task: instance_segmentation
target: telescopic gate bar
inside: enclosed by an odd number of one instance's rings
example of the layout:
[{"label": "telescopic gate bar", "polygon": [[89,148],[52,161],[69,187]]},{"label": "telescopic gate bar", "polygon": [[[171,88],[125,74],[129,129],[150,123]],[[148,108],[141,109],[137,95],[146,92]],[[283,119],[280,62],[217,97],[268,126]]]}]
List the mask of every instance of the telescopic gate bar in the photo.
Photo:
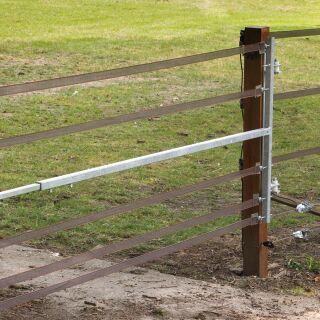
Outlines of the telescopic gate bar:
[{"label": "telescopic gate bar", "polygon": [[[166,160],[172,159],[186,155],[215,148],[264,136],[270,134],[270,128],[261,128],[263,129],[258,129],[235,134],[194,144],[168,150],[122,161],[81,171],[48,179],[37,181],[40,186],[40,190],[46,190],[55,188],[60,186],[67,185],[117,172],[123,171]],[[13,191],[18,188],[0,192],[0,199],[9,198],[17,194]],[[30,186],[19,187],[19,194],[28,193],[30,192]]]}]

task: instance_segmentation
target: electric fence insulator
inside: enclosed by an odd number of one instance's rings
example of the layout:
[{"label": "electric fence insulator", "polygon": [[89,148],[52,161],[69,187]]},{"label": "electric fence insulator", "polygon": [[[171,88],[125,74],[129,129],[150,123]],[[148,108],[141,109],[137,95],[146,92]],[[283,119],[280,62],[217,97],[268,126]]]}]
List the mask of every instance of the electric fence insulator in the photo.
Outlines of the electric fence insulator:
[{"label": "electric fence insulator", "polygon": [[313,205],[308,201],[303,201],[303,202],[297,205],[296,210],[298,213],[302,213],[309,212],[313,207]]},{"label": "electric fence insulator", "polygon": [[308,238],[308,230],[304,229],[303,230],[299,230],[292,233],[292,234],[294,238],[307,240]]},{"label": "electric fence insulator", "polygon": [[277,178],[273,178],[271,182],[271,192],[274,194],[279,195],[280,193],[280,184]]},{"label": "electric fence insulator", "polygon": [[275,59],[274,62],[274,74],[280,74],[281,72],[281,65],[277,59]]}]

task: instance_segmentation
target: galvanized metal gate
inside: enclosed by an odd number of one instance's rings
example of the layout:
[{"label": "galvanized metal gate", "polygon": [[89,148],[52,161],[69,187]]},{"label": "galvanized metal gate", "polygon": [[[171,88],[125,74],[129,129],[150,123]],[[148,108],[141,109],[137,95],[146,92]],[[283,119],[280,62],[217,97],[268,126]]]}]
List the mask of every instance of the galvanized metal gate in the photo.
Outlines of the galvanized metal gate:
[{"label": "galvanized metal gate", "polygon": [[275,36],[280,38],[307,35],[320,35],[320,29],[284,32],[271,33],[266,41],[219,51],[117,69],[87,74],[0,87],[0,96],[4,96],[95,81],[191,64],[241,54],[255,53],[263,56],[263,83],[259,86],[241,92],[168,106],[147,111],[144,110],[129,114],[35,133],[1,139],[0,147],[3,148],[83,131],[150,117],[219,104],[229,101],[248,98],[263,98],[263,119],[261,128],[159,152],[106,165],[38,181],[31,184],[0,192],[0,199],[3,200],[36,191],[43,191],[113,173],[131,169],[174,158],[235,143],[262,138],[262,150],[255,150],[261,154],[261,162],[249,168],[178,189],[158,194],[99,212],[76,218],[0,240],[0,248],[39,238],[57,232],[154,204],[179,196],[204,189],[233,179],[261,175],[261,190],[260,194],[239,204],[220,209],[200,217],[196,217],[174,225],[99,248],[15,275],[0,279],[0,288],[37,277],[122,250],[130,248],[141,243],[173,233],[199,224],[206,223],[215,218],[228,215],[251,208],[256,211],[254,215],[230,225],[173,245],[141,255],[106,268],[66,281],[5,300],[0,302],[0,311],[31,300],[44,297],[51,293],[120,271],[128,267],[144,263],[183,249],[239,228],[271,222],[271,187],[272,165],[284,161],[298,157],[319,153],[320,147],[295,152],[277,157],[272,162],[272,131],[273,101],[301,97],[309,95],[320,94],[320,88],[315,88],[282,93],[274,95]]}]

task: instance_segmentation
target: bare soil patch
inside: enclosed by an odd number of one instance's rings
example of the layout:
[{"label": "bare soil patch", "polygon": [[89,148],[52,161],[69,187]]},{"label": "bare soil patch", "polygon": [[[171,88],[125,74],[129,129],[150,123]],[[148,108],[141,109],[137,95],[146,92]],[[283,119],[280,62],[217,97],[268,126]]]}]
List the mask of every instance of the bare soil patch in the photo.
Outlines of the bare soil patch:
[{"label": "bare soil patch", "polygon": [[[269,250],[269,279],[264,279],[253,277],[242,277],[241,237],[240,233],[227,234],[210,242],[205,243],[163,259],[161,263],[149,265],[162,272],[195,279],[226,284],[245,289],[256,289],[270,292],[283,292],[295,294],[302,294],[306,296],[315,296],[320,298],[320,275],[318,270],[308,270],[308,267],[312,269],[312,259],[320,259],[320,236],[319,231],[310,232],[309,240],[296,239],[291,236],[293,231],[300,228],[279,228],[271,232],[270,239],[274,244],[274,248]],[[319,222],[303,228],[311,228],[319,226]]]},{"label": "bare soil patch", "polygon": [[[316,320],[320,318],[319,283],[315,281],[319,274],[293,269],[286,267],[287,258],[292,255],[302,259],[309,254],[319,254],[319,235],[315,234],[306,242],[280,241],[292,229],[278,229],[272,233],[271,238],[275,244],[275,248],[270,254],[270,276],[267,280],[250,277],[243,277],[238,274],[241,270],[240,234],[234,233],[171,256],[157,263],[149,264],[147,268],[135,268],[103,278],[92,281],[64,291],[53,294],[44,299],[28,303],[0,314],[0,320],[45,319],[59,320],[78,319],[108,320],[115,319],[125,320],[138,319],[144,320],[151,319],[223,319],[227,320],[260,319]],[[63,258],[47,250],[18,246],[13,246],[0,251],[0,277],[20,272],[32,267],[43,265]],[[93,260],[81,266],[61,271],[0,291],[0,300],[68,279],[114,264],[108,260]],[[297,296],[290,294],[297,287],[304,289],[303,295]],[[163,271],[153,270],[149,267]]]}]

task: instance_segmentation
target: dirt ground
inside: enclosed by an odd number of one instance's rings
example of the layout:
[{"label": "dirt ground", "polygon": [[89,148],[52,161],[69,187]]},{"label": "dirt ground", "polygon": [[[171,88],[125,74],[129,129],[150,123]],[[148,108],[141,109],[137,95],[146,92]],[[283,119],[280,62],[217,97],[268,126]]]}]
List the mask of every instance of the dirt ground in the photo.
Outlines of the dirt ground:
[{"label": "dirt ground", "polygon": [[[0,320],[27,319],[39,320],[44,319],[60,320],[83,319],[104,320],[115,319],[124,320],[139,319],[143,320],[154,319],[198,319],[202,320],[217,319],[233,320],[246,319],[272,319],[315,320],[320,319],[320,281],[318,271],[312,272],[302,267],[307,256],[320,256],[320,236],[318,232],[311,233],[307,241],[294,239],[286,236],[291,234],[294,229],[278,229],[272,233],[270,239],[274,242],[275,248],[270,250],[270,277],[266,279],[241,276],[241,260],[240,233],[229,234],[215,240],[176,254],[141,268],[135,268],[81,285],[49,296],[45,299],[29,303],[0,314]],[[0,251],[0,277],[12,274],[61,259],[56,253],[45,250],[19,246],[13,246]],[[95,260],[74,268],[54,273],[47,277],[43,277],[0,291],[1,299],[23,293],[111,265],[114,261],[104,260]],[[129,255],[136,255],[134,251]],[[292,263],[288,266],[290,259]]]},{"label": "dirt ground", "polygon": [[[240,234],[227,234],[215,240],[176,254],[166,258],[160,263],[149,265],[162,272],[210,282],[218,282],[222,284],[230,285],[244,289],[257,289],[269,292],[300,294],[307,296],[318,296],[320,299],[320,276],[319,272],[320,268],[319,262],[320,256],[320,228],[312,232],[312,228],[320,227],[319,223],[303,227],[310,230],[308,240],[296,239],[291,236],[293,231],[299,230],[299,228],[280,228],[272,232],[269,238],[274,245],[274,248],[269,250],[269,279],[264,279],[253,277],[242,277],[242,271],[241,248],[241,239]],[[313,261],[309,261],[310,257],[316,258],[318,264],[313,266],[309,264]]]}]

